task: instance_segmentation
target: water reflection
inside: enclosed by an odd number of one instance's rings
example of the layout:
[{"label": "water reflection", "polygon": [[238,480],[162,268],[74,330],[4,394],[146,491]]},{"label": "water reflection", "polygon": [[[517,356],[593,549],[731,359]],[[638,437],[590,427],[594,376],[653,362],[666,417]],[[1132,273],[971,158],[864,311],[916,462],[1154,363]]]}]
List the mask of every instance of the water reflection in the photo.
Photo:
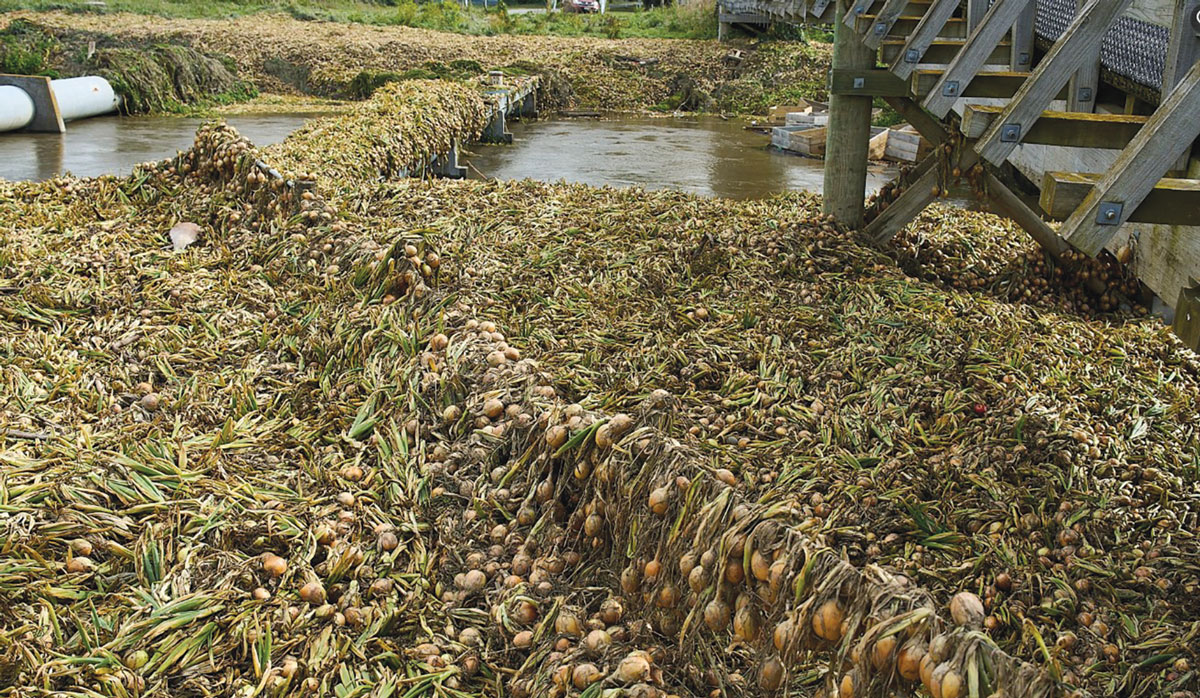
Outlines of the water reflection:
[{"label": "water reflection", "polygon": [[[758,198],[789,190],[822,191],[824,162],[767,150],[768,137],[744,129],[741,123],[713,118],[685,120],[675,119],[624,118],[617,120],[552,120],[513,125],[514,144],[510,146],[474,146],[466,158],[472,165],[473,175],[507,179],[565,180],[593,185],[634,186],[677,189],[698,194],[738,199]],[[894,174],[894,168],[876,166],[870,171],[868,186],[874,192]]]},{"label": "water reflection", "polygon": [[[112,117],[88,119],[69,123],[65,134],[13,133],[0,134],[0,178],[12,180],[45,179],[68,172],[81,176],[95,176],[103,174],[127,174],[137,163],[161,160],[191,146],[196,128],[202,123],[202,119],[173,117]],[[262,146],[279,142],[313,116],[309,114],[232,115],[226,120],[257,145]]]}]

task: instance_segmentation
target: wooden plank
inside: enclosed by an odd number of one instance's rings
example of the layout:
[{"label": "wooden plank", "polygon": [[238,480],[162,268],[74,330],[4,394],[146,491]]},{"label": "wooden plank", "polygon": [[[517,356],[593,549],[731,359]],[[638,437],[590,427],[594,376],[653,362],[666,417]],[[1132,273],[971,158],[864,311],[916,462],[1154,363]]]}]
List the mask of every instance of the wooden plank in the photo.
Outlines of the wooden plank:
[{"label": "wooden plank", "polygon": [[1172,10],[1177,0],[1135,0],[1126,12],[1126,16],[1144,22],[1161,26],[1171,27]]},{"label": "wooden plank", "polygon": [[[966,39],[945,39],[939,38],[930,44],[921,60],[921,64],[930,65],[945,65],[953,61],[963,48]],[[1007,39],[991,47],[985,59],[985,65],[1006,66],[1010,61],[1011,45]],[[881,45],[880,56],[882,62],[890,65],[902,58],[905,44],[902,40],[888,39]]]},{"label": "wooden plank", "polygon": [[[1004,99],[1011,98],[1021,87],[1029,77],[1030,73],[1005,71],[986,71],[978,73],[966,87],[962,96],[973,98],[991,98]],[[921,70],[914,73],[911,79],[913,94],[919,97],[929,94],[933,87],[939,80],[943,70]],[[1065,87],[1055,98],[1059,99],[1067,99]]]},{"label": "wooden plank", "polygon": [[934,189],[938,184],[939,174],[936,165],[927,168],[923,175],[906,188],[899,198],[894,201],[869,224],[864,228],[863,233],[872,244],[881,245],[891,240],[935,200]]},{"label": "wooden plank", "polygon": [[[1137,116],[1046,111],[1041,115],[1025,138],[1024,143],[1085,148],[1124,149],[1147,122],[1150,117]],[[1003,106],[966,105],[960,129],[970,139],[979,138],[1001,114]]]},{"label": "wooden plank", "polygon": [[[858,228],[862,224],[865,206],[868,144],[870,139],[872,98],[868,96],[842,95],[831,95],[826,158],[839,166],[824,168],[823,211],[846,228]],[[860,36],[843,23],[837,22],[834,27],[835,37],[832,66],[836,70],[866,70],[875,66],[875,52],[862,44]],[[840,18],[847,10],[850,3],[846,0],[837,0],[834,11]]]},{"label": "wooden plank", "polygon": [[[1200,179],[1163,179],[1158,181],[1152,190],[1128,218],[1127,222],[1163,225],[1200,226]],[[1044,177],[1041,195],[1041,208],[1054,220],[1065,220],[1080,206],[1101,178],[1101,174],[1054,172],[1047,172]]]},{"label": "wooden plank", "polygon": [[898,78],[890,72],[885,70],[857,70],[835,69],[830,72],[829,90],[831,94],[870,96],[892,96],[905,97],[909,96],[909,86],[907,82]]},{"label": "wooden plank", "polygon": [[[922,16],[901,16],[892,26],[885,38],[907,37],[913,33],[922,20]],[[965,20],[961,18],[952,18],[944,25],[939,37],[947,38],[965,39],[969,34]],[[856,20],[856,31],[870,39],[876,38],[871,33],[875,24],[876,16],[872,15],[863,15]],[[881,43],[883,38],[879,38]]]},{"label": "wooden plank", "polygon": [[885,102],[905,118],[924,138],[935,146],[940,146],[949,139],[949,135],[944,128],[941,123],[925,112],[918,104],[908,97],[884,97]]},{"label": "wooden plank", "polygon": [[987,190],[990,203],[995,211],[1013,220],[1021,227],[1055,258],[1061,257],[1070,247],[1038,214],[1031,209],[1004,184],[990,172],[987,172]]},{"label": "wooden plank", "polygon": [[939,118],[944,118],[961,96],[963,89],[981,69],[1005,34],[1009,32],[1021,13],[1032,4],[1034,0],[997,0],[966,41],[962,49],[947,67],[939,80],[922,103],[925,109]]},{"label": "wooden plank", "polygon": [[1037,1],[1028,3],[1012,27],[1012,37],[1011,41],[1013,45],[1010,66],[1012,71],[1031,71],[1035,40],[1035,27],[1037,11]]},{"label": "wooden plank", "polygon": [[1194,351],[1200,352],[1200,285],[1192,280],[1193,285],[1189,288],[1182,289],[1175,307],[1176,317],[1173,329],[1183,342]]},{"label": "wooden plank", "polygon": [[873,49],[878,49],[883,40],[891,31],[895,23],[902,15],[903,11],[908,4],[908,0],[887,0],[871,24],[871,29],[864,34],[864,44]]},{"label": "wooden plank", "polygon": [[1125,149],[1077,210],[1063,225],[1061,233],[1071,244],[1093,257],[1098,254],[1116,231],[1143,202],[1159,180],[1178,158],[1190,149],[1192,143],[1200,134],[1200,120],[1195,117],[1200,111],[1200,63],[1196,63]]},{"label": "wooden plank", "polygon": [[5,74],[0,74],[0,85],[19,87],[28,94],[34,105],[34,117],[25,130],[35,132],[65,133],[65,127],[51,83],[51,78],[43,76],[32,76]]},{"label": "wooden plank", "polygon": [[902,79],[908,79],[920,63],[930,45],[934,42],[944,26],[958,7],[958,0],[935,0],[916,29],[907,39],[896,61],[890,64],[892,72]]},{"label": "wooden plank", "polygon": [[995,164],[1004,162],[1055,96],[1069,80],[1071,75],[1095,54],[1102,38],[1117,17],[1132,0],[1088,0],[1071,24],[1014,97],[1002,115],[976,145],[976,149],[983,158]]}]

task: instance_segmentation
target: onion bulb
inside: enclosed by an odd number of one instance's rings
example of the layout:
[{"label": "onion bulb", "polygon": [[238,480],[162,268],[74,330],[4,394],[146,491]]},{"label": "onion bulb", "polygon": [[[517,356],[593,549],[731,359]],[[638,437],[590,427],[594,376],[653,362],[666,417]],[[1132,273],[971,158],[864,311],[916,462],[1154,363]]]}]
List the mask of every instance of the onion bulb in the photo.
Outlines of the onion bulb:
[{"label": "onion bulb", "polygon": [[784,668],[782,662],[776,657],[771,657],[764,662],[759,671],[759,686],[764,692],[773,693],[777,691],[782,687],[784,676]]},{"label": "onion bulb", "polygon": [[740,561],[731,559],[727,564],[725,570],[725,580],[731,584],[738,584],[742,582],[745,576],[743,567]]},{"label": "onion bulb", "polygon": [[558,615],[555,620],[555,631],[560,634],[575,637],[581,636],[582,630],[582,626],[579,618],[569,611],[563,610]]},{"label": "onion bulb", "polygon": [[691,571],[688,576],[687,581],[689,586],[693,592],[699,593],[705,589],[709,583],[709,576],[704,567],[697,565]]},{"label": "onion bulb", "polygon": [[777,624],[773,632],[773,642],[777,651],[783,652],[788,648],[792,641],[794,634],[794,624],[791,618],[786,618]]},{"label": "onion bulb", "polygon": [[960,675],[952,669],[948,669],[943,676],[940,687],[941,698],[959,698],[962,686],[962,681]]},{"label": "onion bulb", "polygon": [[617,682],[627,685],[643,681],[650,675],[651,665],[648,656],[643,652],[635,651],[621,660],[614,673],[614,677]]},{"label": "onion bulb", "polygon": [[821,638],[833,643],[840,642],[842,635],[842,622],[845,614],[836,600],[832,599],[823,603],[814,614],[812,620],[813,631]]},{"label": "onion bulb", "polygon": [[576,689],[581,691],[602,678],[602,674],[595,665],[588,663],[584,663],[576,666],[572,673],[572,682]]},{"label": "onion bulb", "polygon": [[872,649],[871,660],[872,666],[878,671],[882,671],[889,663],[898,643],[895,635],[883,637],[876,641]]},{"label": "onion bulb", "polygon": [[524,630],[517,633],[513,636],[513,645],[518,648],[527,648],[531,646],[533,641],[533,632],[528,630]]},{"label": "onion bulb", "polygon": [[918,681],[921,677],[921,661],[926,655],[925,648],[921,642],[909,642],[902,647],[897,656],[897,670],[902,677],[909,681]]},{"label": "onion bulb", "polygon": [[551,427],[546,431],[545,438],[549,447],[557,449],[567,442],[569,434],[567,427],[563,425],[556,425]]},{"label": "onion bulb", "polygon": [[985,614],[984,607],[979,597],[973,593],[964,591],[955,595],[950,602],[951,615],[955,624],[961,627],[977,628],[982,624]]},{"label": "onion bulb", "polygon": [[601,606],[600,611],[601,620],[608,625],[613,625],[619,622],[623,615],[623,607],[619,599],[613,598],[609,598],[604,601]]},{"label": "onion bulb", "polygon": [[272,553],[268,553],[263,556],[262,564],[263,569],[273,578],[279,578],[287,571],[287,562],[281,557]]},{"label": "onion bulb", "polygon": [[592,514],[585,519],[584,528],[585,534],[591,537],[597,537],[603,530],[603,526],[604,522],[603,517],[597,514]]},{"label": "onion bulb", "polygon": [[320,605],[324,603],[326,598],[326,593],[322,584],[316,581],[312,581],[303,585],[299,592],[300,598],[307,603],[314,605]]},{"label": "onion bulb", "polygon": [[739,609],[733,618],[734,639],[749,643],[757,639],[760,627],[757,615],[752,606],[746,605]]},{"label": "onion bulb", "polygon": [[653,489],[649,496],[649,505],[652,512],[657,516],[661,517],[666,515],[669,509],[669,502],[670,488],[666,486]]},{"label": "onion bulb", "polygon": [[611,636],[605,630],[597,629],[588,633],[585,637],[582,644],[585,650],[593,655],[600,655],[604,653],[612,643]]},{"label": "onion bulb", "polygon": [[627,594],[633,594],[639,589],[641,581],[639,571],[633,563],[623,570],[621,576],[621,584],[623,591]]},{"label": "onion bulb", "polygon": [[927,653],[921,657],[919,664],[919,676],[922,683],[932,695],[932,689],[933,681],[932,677],[935,666],[930,654]]},{"label": "onion bulb", "polygon": [[770,576],[770,563],[764,555],[759,550],[755,550],[751,557],[751,569],[752,573],[757,580],[764,582],[768,581]]},{"label": "onion bulb", "polygon": [[729,604],[720,599],[715,599],[707,604],[704,610],[704,620],[709,629],[715,632],[722,632],[727,628],[730,621],[731,611]]},{"label": "onion bulb", "polygon": [[657,559],[653,559],[646,563],[643,571],[646,578],[651,579],[655,579],[661,571],[662,564]]}]

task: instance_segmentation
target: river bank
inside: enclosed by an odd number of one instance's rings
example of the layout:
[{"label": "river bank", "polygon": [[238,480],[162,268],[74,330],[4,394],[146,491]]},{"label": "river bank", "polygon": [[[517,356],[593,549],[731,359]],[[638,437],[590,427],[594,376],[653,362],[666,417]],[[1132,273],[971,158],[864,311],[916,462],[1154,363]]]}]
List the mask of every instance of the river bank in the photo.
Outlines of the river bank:
[{"label": "river bank", "polygon": [[[15,12],[0,18],[3,27],[18,21],[33,32],[43,31],[50,37],[41,69],[74,71],[102,67],[112,56],[129,61],[160,45],[175,46],[170,57],[185,49],[197,53],[212,72],[210,102],[223,103],[232,81],[243,80],[259,92],[341,98],[357,96],[355,86],[395,79],[440,77],[464,80],[497,68],[518,72],[537,72],[547,79],[543,107],[622,111],[673,110],[763,114],[772,105],[794,102],[798,98],[823,99],[830,52],[828,45],[793,42],[764,42],[742,45],[743,57],[729,59],[730,46],[713,41],[685,40],[571,38],[540,36],[472,37],[418,29],[302,21],[279,15],[258,15],[230,20],[165,19],[118,13],[105,15]],[[172,102],[188,104],[196,97],[175,94],[143,101],[154,110]]]}]

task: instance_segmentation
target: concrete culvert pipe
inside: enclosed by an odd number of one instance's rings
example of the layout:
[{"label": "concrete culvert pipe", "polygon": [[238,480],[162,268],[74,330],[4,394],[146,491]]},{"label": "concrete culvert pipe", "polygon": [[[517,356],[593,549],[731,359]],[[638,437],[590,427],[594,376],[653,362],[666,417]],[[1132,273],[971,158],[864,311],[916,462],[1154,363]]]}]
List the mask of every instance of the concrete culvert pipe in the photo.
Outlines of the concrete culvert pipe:
[{"label": "concrete culvert pipe", "polygon": [[34,119],[34,102],[25,91],[16,86],[0,86],[0,131],[8,131],[23,128]]}]

